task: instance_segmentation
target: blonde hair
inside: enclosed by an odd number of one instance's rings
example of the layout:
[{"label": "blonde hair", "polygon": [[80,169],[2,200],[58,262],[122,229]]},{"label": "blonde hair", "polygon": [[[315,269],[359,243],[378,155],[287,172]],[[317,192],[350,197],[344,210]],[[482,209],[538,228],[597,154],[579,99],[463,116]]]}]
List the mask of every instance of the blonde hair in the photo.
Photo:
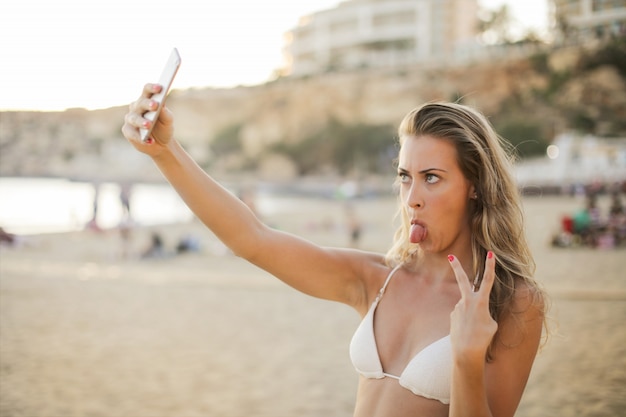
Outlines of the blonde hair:
[{"label": "blonde hair", "polygon": [[[415,109],[405,116],[398,129],[400,147],[407,137],[430,136],[451,142],[456,148],[459,167],[466,178],[475,187],[477,198],[470,200],[470,221],[473,277],[484,272],[487,251],[492,250],[496,256],[496,278],[490,296],[490,314],[499,324],[506,313],[510,314],[516,286],[525,284],[543,307],[544,295],[534,278],[535,264],[525,236],[520,194],[512,170],[513,159],[507,149],[507,143],[498,136],[485,116],[470,107],[454,103],[429,103]],[[395,234],[394,242],[386,257],[388,265],[413,264],[421,255],[419,246],[410,243],[408,237],[410,220],[405,205],[400,202],[399,215],[401,223]]]}]

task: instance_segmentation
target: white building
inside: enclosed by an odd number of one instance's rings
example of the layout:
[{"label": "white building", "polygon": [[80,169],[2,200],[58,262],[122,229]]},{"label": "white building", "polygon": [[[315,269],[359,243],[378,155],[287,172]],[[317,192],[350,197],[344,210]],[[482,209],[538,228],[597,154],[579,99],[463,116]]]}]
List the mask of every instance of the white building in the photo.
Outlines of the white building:
[{"label": "white building", "polygon": [[614,36],[626,36],[626,0],[551,0],[552,2],[554,16],[556,27],[563,32],[561,35],[566,37],[565,41],[572,41],[577,42],[583,40],[609,37]]},{"label": "white building", "polygon": [[388,67],[425,62],[435,62],[453,58],[463,53],[465,48],[474,48],[478,31],[477,18],[478,7],[477,0],[349,0],[341,3],[335,8],[319,12],[302,18],[297,26],[286,34],[285,54],[288,74],[299,76],[339,69]]},{"label": "white building", "polygon": [[588,135],[582,136],[567,133],[557,136],[548,150],[549,157],[522,161],[516,168],[516,174],[518,182],[522,187],[543,186],[558,186],[566,188],[576,184],[590,184],[594,182],[609,184],[626,181],[626,139],[603,139]]}]

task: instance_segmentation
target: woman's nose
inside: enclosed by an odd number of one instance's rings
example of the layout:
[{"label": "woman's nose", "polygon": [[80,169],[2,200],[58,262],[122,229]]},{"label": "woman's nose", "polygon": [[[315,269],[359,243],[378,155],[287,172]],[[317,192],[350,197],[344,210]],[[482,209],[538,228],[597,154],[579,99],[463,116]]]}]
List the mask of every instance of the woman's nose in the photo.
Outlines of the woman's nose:
[{"label": "woman's nose", "polygon": [[411,208],[421,208],[425,205],[420,191],[418,186],[414,182],[409,189],[405,199],[405,203]]}]

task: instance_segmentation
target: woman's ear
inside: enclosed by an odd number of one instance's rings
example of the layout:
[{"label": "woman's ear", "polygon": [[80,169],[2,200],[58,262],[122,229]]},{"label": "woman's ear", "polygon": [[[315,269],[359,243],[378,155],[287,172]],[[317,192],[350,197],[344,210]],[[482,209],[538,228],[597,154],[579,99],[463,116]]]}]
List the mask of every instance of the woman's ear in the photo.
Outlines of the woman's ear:
[{"label": "woman's ear", "polygon": [[474,185],[471,185],[469,189],[468,197],[473,200],[477,200],[478,199],[478,195],[476,189]]}]

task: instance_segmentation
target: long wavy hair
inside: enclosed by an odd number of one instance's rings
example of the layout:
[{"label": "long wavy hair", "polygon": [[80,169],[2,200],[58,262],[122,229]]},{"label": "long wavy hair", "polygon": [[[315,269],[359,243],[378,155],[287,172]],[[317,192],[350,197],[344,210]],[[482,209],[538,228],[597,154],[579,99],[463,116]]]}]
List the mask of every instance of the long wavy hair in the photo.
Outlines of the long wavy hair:
[{"label": "long wavy hair", "polygon": [[[469,208],[473,269],[472,279],[484,271],[487,251],[492,250],[496,256],[496,278],[490,296],[490,314],[499,324],[505,315],[512,314],[511,307],[516,287],[520,284],[525,284],[545,312],[545,294],[534,278],[535,264],[525,236],[520,193],[513,175],[513,152],[508,143],[498,136],[486,117],[470,107],[455,103],[429,103],[415,109],[405,116],[398,129],[400,147],[408,137],[429,136],[449,141],[455,146],[459,165],[465,177],[475,188],[477,197],[470,200]],[[395,234],[394,242],[386,257],[387,263],[393,266],[400,264],[411,265],[422,255],[418,245],[409,242],[410,221],[405,204],[400,201],[398,214],[402,222]],[[497,333],[488,351],[488,358],[492,357],[492,349],[497,338]]]}]

